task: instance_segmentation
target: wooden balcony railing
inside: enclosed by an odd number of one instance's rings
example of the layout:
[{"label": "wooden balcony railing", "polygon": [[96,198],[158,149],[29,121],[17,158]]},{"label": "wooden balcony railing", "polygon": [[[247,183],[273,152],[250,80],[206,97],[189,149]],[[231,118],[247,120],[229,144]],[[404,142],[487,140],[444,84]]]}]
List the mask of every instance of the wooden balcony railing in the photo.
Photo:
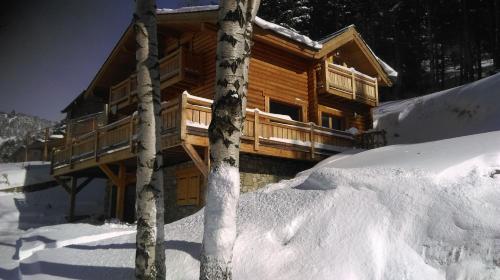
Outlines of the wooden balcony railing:
[{"label": "wooden balcony railing", "polygon": [[321,67],[319,78],[318,89],[321,92],[325,92],[370,105],[371,106],[378,106],[378,83],[376,78],[369,76],[357,71],[353,68],[350,68],[326,62]]},{"label": "wooden balcony railing", "polygon": [[69,119],[67,126],[67,134],[71,136],[69,138],[81,135],[86,134],[93,131],[98,127],[105,125],[107,122],[107,118],[105,112],[101,112],[93,114],[88,115],[75,119]]},{"label": "wooden balcony railing", "polygon": [[[281,156],[280,151],[284,150],[302,153],[300,159],[308,159],[303,156],[308,154],[310,158],[327,155],[354,147],[354,137],[348,133],[318,126],[312,123],[305,123],[286,119],[255,109],[247,109],[242,138],[242,152],[256,153],[271,156]],[[54,151],[53,158],[53,166],[72,165],[84,160],[94,158],[96,162],[103,156],[125,149],[129,149],[131,157],[135,152],[134,146],[137,130],[137,119],[135,114],[114,123],[100,127],[89,133],[73,138],[70,144],[65,148]],[[185,92],[180,98],[162,103],[161,122],[162,150],[184,141],[196,145],[195,139],[206,139],[211,118],[211,100],[189,95]],[[209,142],[204,140],[205,146]],[[273,148],[276,154],[272,154]]]},{"label": "wooden balcony railing", "polygon": [[[318,126],[313,123],[306,123],[278,117],[276,115],[261,111],[257,109],[247,109],[245,123],[244,123],[242,139],[253,143],[255,151],[259,151],[261,145],[286,146],[295,148],[299,151],[309,152],[312,156],[326,152],[340,152],[353,147],[353,136],[349,133]],[[188,129],[188,134],[192,130],[197,130],[206,131],[211,121],[211,108],[212,100],[189,96],[186,111],[186,122]]]},{"label": "wooden balcony railing", "polygon": [[[181,86],[184,88],[188,88],[196,84],[200,75],[200,56],[190,53],[185,47],[181,47],[160,60],[160,80],[162,89],[171,86]],[[136,75],[134,74],[128,78],[110,88],[109,100],[110,110],[114,111],[137,102],[137,84]]]}]

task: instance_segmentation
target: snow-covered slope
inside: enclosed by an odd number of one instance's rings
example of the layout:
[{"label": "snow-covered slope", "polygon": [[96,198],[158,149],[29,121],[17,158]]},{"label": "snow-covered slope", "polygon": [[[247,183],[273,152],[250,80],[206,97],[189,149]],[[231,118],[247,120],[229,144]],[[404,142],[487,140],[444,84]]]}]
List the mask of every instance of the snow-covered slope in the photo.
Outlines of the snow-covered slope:
[{"label": "snow-covered slope", "polygon": [[34,137],[42,137],[44,128],[53,126],[57,123],[37,117],[15,112],[7,113],[0,112],[0,162],[9,162],[12,154],[20,147],[25,144],[25,138],[27,133],[35,133]]},{"label": "snow-covered slope", "polygon": [[50,162],[22,162],[20,163],[0,163],[0,190],[11,189],[13,188],[26,186],[53,181],[54,179],[50,174]]},{"label": "snow-covered slope", "polygon": [[[300,174],[296,178],[271,185],[261,191],[242,195],[238,212],[238,234],[234,250],[234,279],[438,279],[500,279],[500,168],[500,135],[500,131],[420,144],[390,146],[364,152],[359,151],[337,155]],[[28,231],[20,240],[18,251],[23,257],[19,265],[23,279],[50,279],[54,277],[89,279],[120,279],[133,277],[135,234],[126,232],[135,228],[107,224],[100,226],[65,224]],[[203,212],[166,226],[166,250],[167,279],[198,279],[198,259],[203,227]],[[14,276],[18,268],[10,268],[4,272]]]},{"label": "snow-covered slope", "polygon": [[411,99],[384,103],[374,110],[374,128],[379,129],[385,129],[387,133],[389,144],[408,143],[416,143],[461,136],[491,131],[500,130],[500,110],[498,104],[500,104],[500,73],[484,79],[459,87],[428,95]]}]

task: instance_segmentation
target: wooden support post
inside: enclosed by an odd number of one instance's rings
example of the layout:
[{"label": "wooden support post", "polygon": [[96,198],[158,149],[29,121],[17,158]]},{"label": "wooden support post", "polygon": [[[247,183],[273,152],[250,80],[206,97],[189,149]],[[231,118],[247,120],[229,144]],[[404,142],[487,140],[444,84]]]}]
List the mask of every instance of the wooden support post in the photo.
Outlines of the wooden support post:
[{"label": "wooden support post", "polygon": [[188,97],[186,92],[183,92],[180,97],[179,108],[179,112],[180,116],[179,120],[180,136],[181,140],[184,140],[186,137],[186,133],[187,129],[186,128],[187,112],[186,107],[187,109],[187,101]]},{"label": "wooden support post", "polygon": [[74,220],[75,209],[76,195],[76,190],[77,180],[78,178],[74,176],[71,177],[70,196],[70,205],[68,219],[69,222],[73,222]]},{"label": "wooden support post", "polygon": [[119,170],[118,175],[115,175],[113,171],[105,164],[98,165],[100,168],[117,188],[116,201],[116,217],[121,220],[123,220],[124,208],[124,203],[126,183],[126,167],[123,161],[119,163]]},{"label": "wooden support post", "polygon": [[379,79],[375,78],[375,101],[376,99],[375,104],[375,106],[378,106],[379,104],[379,100],[378,85],[378,80]]},{"label": "wooden support post", "polygon": [[188,143],[182,142],[182,146],[186,152],[203,175],[206,178],[208,178],[209,171],[207,166],[204,161],[199,155],[195,148],[190,144]]},{"label": "wooden support post", "polygon": [[254,150],[257,151],[259,150],[259,145],[260,145],[259,141],[260,135],[260,125],[259,120],[260,122],[260,116],[259,111],[260,110],[256,109],[254,111]]},{"label": "wooden support post", "polygon": [[44,145],[44,149],[43,160],[46,161],[48,160],[48,149],[49,133],[49,127],[45,128]]},{"label": "wooden support post", "polygon": [[116,215],[118,219],[123,220],[124,218],[124,212],[125,194],[126,184],[125,186],[126,172],[126,168],[124,162],[122,161],[119,166],[119,171],[118,175],[119,179],[119,185],[117,185],[117,189],[116,210]]},{"label": "wooden support post", "polygon": [[352,98],[354,100],[356,100],[356,84],[355,69],[353,68],[351,68],[351,73],[352,85],[352,89],[353,93]]},{"label": "wooden support post", "polygon": [[314,132],[314,123],[312,122],[310,122],[310,135],[311,149],[310,151],[311,155],[311,159],[314,159],[315,157],[315,151]]}]

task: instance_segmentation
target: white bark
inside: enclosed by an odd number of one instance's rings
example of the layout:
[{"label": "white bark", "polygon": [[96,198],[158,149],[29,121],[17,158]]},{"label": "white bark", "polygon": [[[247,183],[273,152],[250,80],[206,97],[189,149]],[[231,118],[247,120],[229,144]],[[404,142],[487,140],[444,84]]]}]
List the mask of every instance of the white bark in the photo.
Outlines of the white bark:
[{"label": "white bark", "polygon": [[157,42],[156,8],[155,0],[136,0],[136,11],[134,15],[137,47],[136,55],[137,65],[137,85],[139,102],[138,107],[139,127],[137,146],[137,164],[136,203],[137,225],[135,273],[137,279],[165,279],[164,221],[164,212],[162,158],[160,147],[160,111],[161,107],[158,53]]},{"label": "white bark", "polygon": [[221,0],[220,4],[217,39],[216,82],[214,101],[212,105],[212,119],[209,130],[211,169],[208,181],[202,251],[200,261],[200,279],[204,280],[213,279],[232,279],[232,260],[234,243],[236,238],[236,213],[240,190],[239,163],[239,154],[240,138],[245,116],[246,100],[248,85],[248,73],[251,45],[252,27],[260,2],[259,0]]}]

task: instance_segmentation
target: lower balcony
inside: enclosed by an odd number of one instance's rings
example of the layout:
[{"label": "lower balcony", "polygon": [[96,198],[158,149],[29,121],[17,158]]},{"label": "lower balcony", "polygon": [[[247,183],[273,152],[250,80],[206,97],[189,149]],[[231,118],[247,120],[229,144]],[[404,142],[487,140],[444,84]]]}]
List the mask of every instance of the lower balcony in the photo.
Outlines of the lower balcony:
[{"label": "lower balcony", "polygon": [[[352,135],[346,132],[322,127],[314,124],[294,121],[254,109],[247,109],[240,149],[242,153],[257,154],[275,157],[304,160],[318,161],[328,156],[354,147],[354,139]],[[77,136],[68,142],[65,148],[53,151],[52,164],[54,175],[58,176],[103,164],[115,162],[135,157],[135,145],[137,134],[137,119],[135,114],[111,124],[100,126],[85,134]],[[165,151],[181,146],[208,147],[208,129],[211,119],[211,108],[212,100],[201,98],[184,93],[179,98],[163,103],[161,139],[161,148]]]}]

